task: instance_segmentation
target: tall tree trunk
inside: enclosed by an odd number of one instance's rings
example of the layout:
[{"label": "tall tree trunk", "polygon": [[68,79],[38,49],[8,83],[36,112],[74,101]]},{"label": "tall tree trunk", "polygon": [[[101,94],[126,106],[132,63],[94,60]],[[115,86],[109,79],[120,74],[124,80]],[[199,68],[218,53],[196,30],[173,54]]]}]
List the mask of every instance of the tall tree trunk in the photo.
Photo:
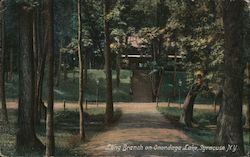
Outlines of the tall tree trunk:
[{"label": "tall tree trunk", "polygon": [[41,13],[43,9],[43,3],[40,1],[41,4],[38,9],[39,9],[37,12],[37,49],[38,61],[36,73],[37,73],[36,80],[36,89],[35,93],[36,99],[36,103],[37,109],[35,109],[36,121],[37,124],[39,124],[42,117],[41,114],[41,109],[43,104],[42,97],[44,72],[45,72],[45,66],[47,53],[46,52],[47,48],[46,45],[46,41],[48,37],[48,31],[44,29],[44,22],[43,17],[44,17]]},{"label": "tall tree trunk", "polygon": [[[36,122],[39,124],[42,117],[41,114],[41,109],[43,104],[42,99],[43,87],[43,83],[45,68],[46,58],[47,54],[45,50],[46,49],[47,49],[45,45],[43,45],[43,50],[41,50],[39,54],[40,54],[38,67],[37,72],[37,79],[36,86],[37,86],[35,94],[36,96],[36,104],[34,105],[37,105],[37,110],[35,110],[37,118],[36,116]],[[45,42],[48,37],[47,38],[48,31],[46,31],[44,39],[46,40],[43,43],[45,44],[47,42]]]},{"label": "tall tree trunk", "polygon": [[105,120],[107,124],[111,124],[113,120],[113,103],[112,84],[112,75],[111,58],[110,39],[110,22],[108,16],[109,12],[110,14],[111,1],[109,0],[105,0],[104,3],[104,12],[105,16],[104,23],[105,41],[105,62],[106,80],[106,115]]},{"label": "tall tree trunk", "polygon": [[48,100],[46,124],[46,151],[45,156],[54,156],[55,154],[55,148],[54,129],[54,95],[53,91],[54,87],[54,25],[53,27],[54,14],[53,10],[54,2],[53,0],[45,0],[46,16],[47,16],[46,25],[48,33],[48,39],[46,40],[47,44],[46,44],[47,49],[48,69],[48,85],[47,83],[48,89]]},{"label": "tall tree trunk", "polygon": [[38,70],[38,62],[39,58],[38,45],[37,47],[38,43],[38,23],[37,25],[38,21],[38,10],[39,9],[35,8],[33,10],[33,48],[34,64],[34,69],[35,73],[34,74],[35,86],[34,90],[35,94],[34,113],[34,121],[36,125],[37,123],[39,118],[38,117],[38,109],[37,94],[36,94],[38,86],[37,87],[37,82],[38,76],[37,78]]},{"label": "tall tree trunk", "polygon": [[35,134],[34,121],[34,113],[33,115],[34,107],[34,88],[35,84],[34,79],[34,70],[32,40],[32,6],[28,3],[23,2],[19,4],[19,5],[20,33],[20,43],[19,68],[20,66],[19,75],[19,92],[18,115],[18,128],[16,136],[16,146],[18,152],[24,152],[24,150],[33,150],[31,149],[39,150],[43,150],[44,148],[43,144],[39,141]]},{"label": "tall tree trunk", "polygon": [[120,85],[120,77],[121,63],[121,55],[119,51],[116,57],[116,85],[118,89]]},{"label": "tall tree trunk", "polygon": [[82,39],[82,35],[81,12],[81,0],[79,0],[77,1],[78,15],[78,48],[79,66],[79,101],[80,117],[80,121],[79,119],[80,125],[80,139],[83,140],[85,139],[85,135],[84,118],[84,113],[83,109],[84,95],[85,84],[84,73],[84,68],[86,69],[88,67],[84,67],[84,54],[83,56],[81,45]]},{"label": "tall tree trunk", "polygon": [[0,46],[0,95],[1,111],[2,117],[0,117],[3,121],[3,122],[8,123],[8,117],[6,104],[5,87],[5,26],[4,13],[2,3],[1,2],[0,7],[1,11],[0,24],[1,29],[0,27],[1,34],[0,39],[1,37]]},{"label": "tall tree trunk", "polygon": [[243,9],[243,1],[222,1],[223,9],[223,18],[225,38],[224,66],[224,70],[225,78],[223,90],[223,101],[217,121],[216,140],[217,145],[225,145],[226,147],[231,144],[233,145],[237,145],[237,149],[235,153],[232,153],[232,151],[227,152],[223,155],[232,156],[242,156],[244,153],[243,137],[242,120],[242,116],[243,80],[243,72],[244,70],[242,62],[244,49],[243,48]]},{"label": "tall tree trunk", "polygon": [[190,92],[189,90],[188,94],[185,99],[183,106],[183,112],[180,118],[180,123],[181,123],[189,127],[192,127],[193,117],[193,110],[195,99],[200,91],[202,86],[202,77],[203,76],[200,75],[196,76],[194,84],[191,87]]},{"label": "tall tree trunk", "polygon": [[153,73],[152,76],[152,81],[151,79],[152,83],[152,100],[153,102],[157,102],[159,97],[159,91],[161,83],[162,77],[163,77],[162,70],[158,69],[158,71]]},{"label": "tall tree trunk", "polygon": [[247,104],[248,102],[247,107],[246,116],[245,127],[250,128],[250,62],[248,62],[247,65]]},{"label": "tall tree trunk", "polygon": [[[37,31],[38,33],[37,23],[38,21],[37,22],[38,17],[37,14],[37,10],[36,6],[33,10],[33,30],[32,28],[33,32],[33,45],[34,61],[34,68],[35,72],[37,70],[38,62],[38,49],[37,44],[38,40]],[[35,74],[35,81],[36,79],[36,72]]]},{"label": "tall tree trunk", "polygon": [[174,65],[173,80],[173,97],[175,100],[177,93],[177,50],[175,50],[174,57]]}]

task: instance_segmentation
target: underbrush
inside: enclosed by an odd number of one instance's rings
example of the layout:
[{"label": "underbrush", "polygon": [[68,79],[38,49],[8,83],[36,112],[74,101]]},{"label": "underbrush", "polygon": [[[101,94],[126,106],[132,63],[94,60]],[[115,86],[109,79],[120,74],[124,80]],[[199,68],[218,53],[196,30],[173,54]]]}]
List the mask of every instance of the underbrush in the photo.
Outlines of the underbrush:
[{"label": "underbrush", "polygon": [[[57,156],[80,156],[83,154],[77,154],[73,149],[82,143],[79,139],[78,133],[79,131],[79,112],[75,110],[68,110],[64,111],[55,111],[54,120],[55,142],[55,152]],[[11,110],[7,113],[9,113],[9,124],[4,124],[0,123],[0,153],[9,156],[16,156],[21,154],[16,154],[15,144],[17,128],[17,110]],[[104,122],[105,114],[105,109],[100,107],[101,108],[92,108],[85,111],[85,126],[86,140],[83,142],[88,142],[93,136],[106,130],[107,128]],[[44,121],[42,121],[40,125],[36,126],[36,132],[39,139],[45,144],[46,130]],[[43,156],[44,154],[33,152],[28,150],[24,152],[21,152],[22,156]],[[117,109],[114,113],[114,121],[118,121],[121,115],[121,110]]]},{"label": "underbrush", "polygon": [[[159,107],[158,110],[160,112],[164,115],[165,118],[171,121],[171,123],[179,129],[183,131],[186,135],[200,143],[208,145],[213,145],[215,136],[217,117],[217,113],[213,112],[212,110],[204,109],[194,109],[193,116],[194,114],[194,122],[199,125],[195,126],[197,127],[189,128],[180,124],[179,121],[180,116],[183,110],[179,108],[175,107]],[[244,144],[246,152],[250,152],[250,139],[249,130],[245,130],[244,133]]]}]

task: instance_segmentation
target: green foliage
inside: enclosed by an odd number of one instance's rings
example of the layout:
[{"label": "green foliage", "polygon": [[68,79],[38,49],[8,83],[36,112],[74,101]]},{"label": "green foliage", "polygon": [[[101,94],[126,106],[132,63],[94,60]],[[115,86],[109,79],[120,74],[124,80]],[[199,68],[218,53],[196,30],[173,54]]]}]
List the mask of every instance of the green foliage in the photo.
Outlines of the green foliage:
[{"label": "green foliage", "polygon": [[[213,145],[214,141],[210,139],[214,139],[215,135],[215,131],[217,119],[217,113],[215,113],[211,110],[207,109],[194,109],[194,120],[198,123],[199,127],[193,128],[188,128],[178,125],[179,118],[183,111],[178,108],[174,107],[159,107],[158,110],[160,112],[169,120],[181,130],[183,130],[185,133],[187,135],[193,139],[207,145]],[[244,131],[244,143],[246,150],[250,149],[249,139],[249,135],[248,131]]]},{"label": "green foliage", "polygon": [[[54,117],[55,121],[55,138],[56,146],[55,151],[58,156],[85,156],[76,150],[81,143],[78,136],[79,128],[79,112],[75,110],[79,106],[71,106],[65,111],[57,109],[56,108]],[[9,124],[5,125],[0,123],[0,143],[1,153],[7,156],[18,156],[15,153],[15,136],[16,131],[17,109],[10,109],[8,113],[9,113]],[[98,108],[92,108],[85,111],[89,116],[85,128],[87,139],[91,139],[94,136],[101,132],[105,131],[104,119],[105,115],[105,108],[100,107]],[[36,131],[39,138],[44,143],[45,141],[46,129],[43,121],[42,124],[36,127]],[[30,150],[26,150],[23,156],[41,156],[44,154],[39,154]],[[116,122],[121,116],[122,112],[118,109],[114,111],[114,118]],[[76,105],[78,104],[73,104]]]},{"label": "green foliage", "polygon": [[219,10],[214,7],[216,6],[215,2],[205,1],[181,1],[177,2],[171,1],[168,4],[172,6],[170,9],[171,15],[169,19],[165,28],[167,33],[164,36],[164,44],[167,49],[174,51],[178,51],[178,54],[182,55],[183,57],[182,63],[188,75],[187,80],[189,84],[193,84],[194,74],[197,70],[202,70],[205,74],[205,82],[210,92],[216,95],[220,91],[223,79],[222,69],[223,61],[223,50],[224,52],[223,43],[223,38],[222,19],[218,15]]},{"label": "green foliage", "polygon": [[[60,87],[55,87],[54,91],[55,95],[55,101],[61,101],[65,100],[68,101],[78,101],[78,73],[75,73],[75,79],[73,78],[73,74],[71,71],[68,75],[68,80],[62,80]],[[105,73],[101,70],[89,70],[88,75],[88,81],[86,97],[88,100],[93,101],[96,99],[96,80],[100,80],[99,98],[100,102],[105,100]],[[113,95],[115,101],[129,102],[131,101],[129,93],[129,89],[131,85],[130,79],[131,71],[126,70],[122,70],[120,75],[121,83],[119,88],[114,87]],[[173,88],[173,72],[167,71],[163,73],[163,77],[162,84],[160,90],[160,100],[158,101],[165,102],[169,102],[167,101],[179,103],[179,100],[170,98],[172,94]],[[18,96],[18,78],[16,74],[12,82],[6,82],[6,95],[8,99],[16,99]],[[183,102],[187,93],[189,89],[188,87],[188,83],[186,80],[186,72],[177,72],[177,80],[182,80],[181,95],[181,102]],[[204,97],[198,96],[195,103],[213,103],[212,97]],[[113,84],[115,84],[116,78],[116,74],[113,70]],[[46,86],[46,82],[44,82],[44,90],[43,96],[47,96],[45,88]]]}]

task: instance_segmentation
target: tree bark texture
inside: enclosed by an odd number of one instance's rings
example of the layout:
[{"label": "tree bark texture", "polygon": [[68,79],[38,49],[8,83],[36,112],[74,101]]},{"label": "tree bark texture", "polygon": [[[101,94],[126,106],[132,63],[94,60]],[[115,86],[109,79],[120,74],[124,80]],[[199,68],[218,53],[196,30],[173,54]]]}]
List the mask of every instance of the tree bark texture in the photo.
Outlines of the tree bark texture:
[{"label": "tree bark texture", "polygon": [[1,38],[0,43],[0,95],[1,113],[1,119],[4,123],[8,123],[8,116],[6,103],[5,88],[5,28],[4,15],[4,11],[2,11],[4,9],[4,5],[3,7],[1,2],[0,4],[0,8],[2,12],[1,11],[0,18],[0,29],[1,33],[0,38]]},{"label": "tree bark texture", "polygon": [[84,118],[84,111],[83,107],[84,99],[84,95],[85,83],[86,81],[84,77],[84,68],[86,69],[88,67],[84,67],[84,63],[85,58],[83,53],[82,52],[82,48],[81,44],[82,40],[82,28],[81,6],[81,0],[79,0],[77,1],[78,15],[78,48],[79,66],[79,101],[80,117],[79,121],[80,123],[80,130],[79,135],[80,133],[80,139],[83,140],[85,139],[85,135]]},{"label": "tree bark texture", "polygon": [[120,77],[121,63],[121,55],[119,51],[116,57],[116,85],[118,89],[120,85]]},{"label": "tree bark texture", "polygon": [[217,121],[216,140],[217,145],[223,145],[227,146],[230,144],[237,145],[237,151],[234,153],[230,152],[225,152],[225,155],[230,156],[240,156],[244,154],[243,138],[242,119],[242,109],[243,101],[242,103],[243,93],[243,75],[244,71],[243,60],[243,51],[244,53],[243,44],[243,9],[243,1],[222,1],[223,9],[223,16],[225,45],[224,60],[224,72],[225,78],[223,90],[223,101]]},{"label": "tree bark texture", "polygon": [[20,43],[19,66],[19,92],[18,115],[18,127],[16,136],[16,140],[17,152],[21,152],[24,150],[43,150],[44,148],[43,144],[39,141],[35,134],[34,123],[34,113],[33,115],[34,107],[34,97],[35,99],[34,90],[35,86],[34,73],[33,51],[32,38],[32,6],[29,4],[24,2],[19,4],[20,26]]},{"label": "tree bark texture", "polygon": [[202,76],[198,76],[195,80],[194,84],[191,87],[191,88],[188,93],[185,99],[183,106],[183,112],[180,118],[180,123],[181,123],[189,127],[192,127],[193,119],[193,109],[195,100],[202,87]]},{"label": "tree bark texture", "polygon": [[55,154],[55,146],[54,127],[54,92],[53,94],[54,86],[54,28],[53,24],[54,18],[54,14],[53,10],[54,2],[53,0],[45,0],[46,15],[46,19],[45,23],[47,28],[46,29],[48,32],[47,37],[48,35],[48,37],[46,41],[48,65],[48,82],[47,87],[48,85],[48,92],[47,90],[48,96],[48,101],[47,99],[48,104],[47,108],[46,129],[46,151],[45,156],[54,156]]},{"label": "tree bark texture", "polygon": [[245,127],[250,128],[250,62],[248,62],[247,65],[247,107],[246,116]]},{"label": "tree bark texture", "polygon": [[105,62],[106,80],[106,115],[105,120],[107,124],[111,124],[113,120],[113,103],[112,84],[112,72],[111,55],[110,42],[111,44],[110,37],[110,22],[108,18],[108,14],[110,13],[111,5],[111,1],[109,0],[105,0],[104,3],[104,15],[105,13],[104,19],[105,17],[104,23],[105,41]]}]

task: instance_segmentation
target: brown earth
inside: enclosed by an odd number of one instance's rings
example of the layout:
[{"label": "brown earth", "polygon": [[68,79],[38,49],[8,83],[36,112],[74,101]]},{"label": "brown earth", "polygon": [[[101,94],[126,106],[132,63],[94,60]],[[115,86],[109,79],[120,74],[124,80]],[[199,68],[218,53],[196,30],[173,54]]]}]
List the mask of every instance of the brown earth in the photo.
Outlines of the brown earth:
[{"label": "brown earth", "polygon": [[[198,143],[194,141],[190,138],[186,136],[183,132],[178,130],[156,110],[155,104],[151,103],[131,103],[127,104],[119,103],[115,104],[115,108],[119,108],[122,110],[123,114],[117,125],[111,128],[107,131],[99,134],[77,148],[76,151],[86,155],[97,156],[163,156],[168,156],[173,157],[177,156],[194,157],[202,157],[207,156],[203,153],[191,151],[184,151],[164,150],[154,150],[154,148],[160,149],[159,146],[178,147],[182,146],[182,149],[186,144],[193,145],[191,144],[197,145]],[[146,148],[150,148],[151,145],[152,150],[145,150]]]},{"label": "brown earth", "polygon": [[[172,144],[172,148],[175,146],[184,146],[188,144],[192,146],[193,143],[196,147],[199,143],[195,141],[190,138],[183,132],[177,129],[156,110],[156,103],[114,103],[115,108],[118,108],[122,110],[122,116],[115,126],[108,128],[107,131],[100,133],[93,137],[89,139],[74,150],[78,154],[93,156],[155,156],[178,157],[204,157],[211,156],[204,153],[199,152],[195,151],[179,151],[175,152],[174,150],[154,150],[154,148],[161,148],[158,146],[166,146],[170,147]],[[68,109],[75,110],[79,109],[77,103],[73,102],[67,102],[66,107]],[[194,107],[200,109],[207,109],[213,111],[213,105],[203,105],[199,104]],[[7,105],[9,109],[17,109],[17,101],[8,101]],[[55,110],[63,110],[63,102],[55,102]],[[96,106],[94,102],[93,104],[89,104],[88,108],[95,108]],[[139,149],[141,145],[144,150],[134,150],[137,148],[127,146],[138,146],[137,149]],[[168,103],[159,103],[159,106],[168,106]],[[152,146],[152,150],[145,150],[146,146]],[[179,104],[170,104],[171,107],[179,107]],[[104,108],[106,104],[102,103],[98,106]],[[246,106],[244,106],[244,111],[246,110]]]}]

